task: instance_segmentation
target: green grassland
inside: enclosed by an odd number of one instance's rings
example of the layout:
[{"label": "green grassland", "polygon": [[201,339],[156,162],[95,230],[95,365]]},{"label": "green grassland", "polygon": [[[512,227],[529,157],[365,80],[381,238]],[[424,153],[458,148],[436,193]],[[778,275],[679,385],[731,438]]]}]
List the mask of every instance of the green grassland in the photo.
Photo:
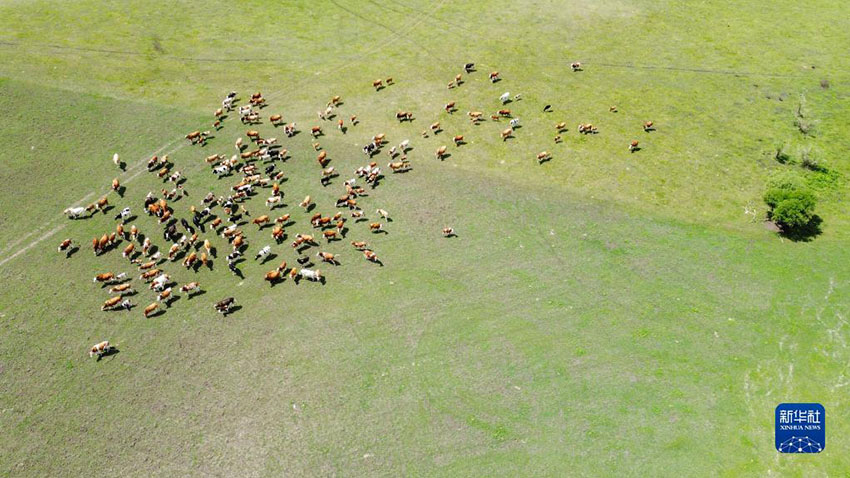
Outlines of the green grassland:
[{"label": "green grassland", "polygon": [[[845,196],[848,161],[848,21],[841,3],[777,1],[751,8],[722,2],[567,1],[423,2],[349,2],[127,3],[18,1],[0,5],[0,205],[0,457],[0,476],[76,476],[93,472],[133,476],[838,476],[850,468],[846,392],[848,377],[848,214]],[[202,160],[208,153],[233,153],[232,141],[246,129],[232,116],[204,149],[185,143],[184,133],[207,128],[223,93],[263,91],[270,105],[262,114],[280,113],[306,130],[330,95],[343,95],[340,114],[362,119],[343,136],[329,122],[320,142],[342,176],[322,189],[308,133],[289,139],[266,123],[256,129],[280,139],[293,157],[282,166],[290,236],[311,229],[298,201],[309,193],[327,215],[351,170],[365,162],[360,147],[375,133],[385,132],[393,144],[411,138],[413,171],[388,177],[361,202],[368,214],[380,206],[393,214],[385,235],[368,234],[366,224],[350,224],[347,240],[321,247],[340,256],[341,266],[322,266],[327,284],[283,282],[270,289],[261,275],[280,261],[296,259],[288,244],[273,247],[278,257],[262,266],[249,257],[272,238],[245,224],[249,247],[241,281],[226,269],[227,242],[207,234],[219,251],[210,271],[188,272],[176,263],[163,266],[180,283],[199,279],[206,294],[180,298],[161,316],[143,320],[141,311],[101,313],[98,306],[109,296],[89,279],[100,271],[132,271],[118,251],[95,258],[87,246],[66,261],[54,249],[64,236],[83,242],[114,228],[113,214],[126,205],[140,213],[143,194],[166,187],[139,165],[150,155],[167,153],[186,177],[189,196],[172,204],[180,218],[210,190],[223,193],[237,178],[216,180]],[[822,234],[805,241],[784,240],[743,213],[745,205],[765,213],[761,198],[766,177],[782,168],[799,173],[818,192]],[[826,450],[815,456],[782,456],[773,449],[773,408],[784,401],[820,401],[830,415]],[[117,150],[128,164],[125,198],[109,195],[117,209],[84,220],[67,221],[60,210],[104,195],[117,172],[109,158]],[[513,140],[498,140],[504,122],[469,125],[466,110],[494,111],[504,90],[524,97],[508,106],[523,121]],[[368,240],[385,265],[370,264],[347,245],[350,240]],[[105,337],[121,351],[97,362],[84,352]],[[469,142],[439,163],[432,152],[459,133]],[[225,319],[214,312],[211,303],[233,294],[242,308]],[[480,66],[459,89],[445,89],[465,60]],[[827,164],[823,171],[804,171],[797,157],[806,148]],[[156,222],[143,214],[133,222],[165,248]],[[800,105],[813,133],[804,136],[793,123]],[[424,140],[418,132],[439,119],[445,132]],[[571,125],[560,146],[551,142],[558,120]],[[577,122],[596,123],[600,135],[577,136]],[[392,116],[399,109],[414,111],[417,120],[399,125]],[[784,166],[772,159],[779,144],[795,159]],[[375,93],[369,83],[390,76],[397,84]],[[264,211],[262,192],[246,204],[254,216]],[[532,156],[547,148],[554,160],[538,166]],[[143,308],[154,296],[144,289],[132,299]],[[438,230],[453,225],[460,237],[443,240]],[[504,80],[494,85],[485,80],[489,70],[500,70]],[[625,146],[637,138],[645,148],[630,156]],[[451,117],[441,107],[454,99],[460,111]],[[659,127],[648,135],[639,126],[649,118]],[[575,58],[586,65],[580,74],[566,68]]]}]

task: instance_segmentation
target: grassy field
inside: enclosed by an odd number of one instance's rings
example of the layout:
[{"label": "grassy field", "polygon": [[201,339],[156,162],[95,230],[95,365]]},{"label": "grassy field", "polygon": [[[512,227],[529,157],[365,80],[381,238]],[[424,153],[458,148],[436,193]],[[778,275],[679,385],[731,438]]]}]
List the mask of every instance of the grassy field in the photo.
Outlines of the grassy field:
[{"label": "grassy field", "polygon": [[[130,476],[834,476],[847,471],[848,298],[847,129],[850,62],[841,49],[850,39],[841,3],[776,1],[750,9],[722,2],[570,1],[431,2],[392,0],[344,2],[213,2],[180,4],[22,1],[0,5],[0,205],[0,428],[0,476],[76,476],[93,471]],[[207,128],[223,93],[262,90],[270,103],[263,116],[279,112],[305,130],[318,122],[314,113],[334,94],[343,95],[342,117],[357,113],[362,123],[342,135],[329,123],[320,142],[342,176],[322,189],[308,133],[282,141],[291,152],[282,189],[294,220],[289,236],[311,229],[298,201],[309,193],[327,215],[351,170],[365,162],[359,146],[381,131],[394,143],[410,137],[413,172],[388,177],[362,201],[367,214],[382,206],[393,215],[386,234],[369,234],[365,224],[351,224],[347,239],[321,248],[339,254],[342,265],[322,267],[327,284],[284,282],[270,289],[261,276],[281,260],[297,257],[287,245],[275,246],[277,257],[263,266],[247,258],[240,281],[226,269],[227,242],[208,233],[220,253],[210,269],[194,273],[168,262],[163,266],[180,283],[199,279],[206,294],[177,300],[162,316],[143,320],[141,311],[100,313],[107,294],[89,280],[98,271],[133,272],[117,251],[95,258],[86,244],[91,237],[114,229],[113,214],[126,205],[140,213],[143,194],[165,187],[140,165],[149,155],[167,153],[186,176],[189,195],[172,205],[180,218],[210,190],[222,193],[237,179],[216,180],[202,160],[207,154],[233,152],[232,141],[246,130],[232,116],[204,149],[187,145],[184,133]],[[807,241],[791,242],[762,227],[762,195],[768,175],[784,169],[798,173],[817,191],[822,233]],[[826,450],[817,456],[780,456],[773,447],[773,411],[778,402],[822,402],[830,416]],[[83,221],[64,220],[61,209],[103,195],[118,172],[108,159],[117,150],[128,164],[125,198],[110,195],[117,208]],[[523,122],[512,141],[498,140],[505,123],[469,125],[466,110],[494,111],[504,90],[524,97],[508,106]],[[117,344],[120,352],[96,362],[84,352],[103,338]],[[249,256],[271,240],[268,231],[245,224]],[[367,239],[385,265],[369,264],[347,244]],[[438,163],[432,151],[461,133],[469,142]],[[211,303],[233,294],[242,308],[225,319],[214,312]],[[466,60],[480,65],[460,88],[445,88]],[[66,261],[54,249],[67,236],[86,246]],[[822,171],[807,171],[797,164],[803,150],[826,162]],[[143,215],[133,222],[165,248],[154,220]],[[397,83],[376,94],[369,86],[373,79],[392,76]],[[439,119],[445,132],[424,140],[418,132]],[[551,142],[558,120],[571,125],[560,146]],[[577,136],[577,122],[598,124],[600,135]],[[417,114],[414,123],[398,124],[392,115],[401,108]],[[264,191],[246,204],[254,217],[263,211]],[[815,126],[808,136],[795,127],[798,111]],[[772,157],[782,144],[794,159],[783,166]],[[554,160],[538,166],[532,156],[547,148]],[[143,308],[154,296],[144,289],[132,299]],[[453,225],[460,237],[444,240],[438,230]],[[640,138],[643,150],[630,156],[625,145]],[[441,107],[454,99],[460,111],[451,117]],[[490,85],[488,71],[500,70],[504,81]],[[659,127],[649,135],[639,128],[649,118]],[[566,68],[575,59],[586,65],[580,74]],[[285,136],[264,123],[263,136]],[[758,209],[757,220],[743,213],[745,207]]]}]

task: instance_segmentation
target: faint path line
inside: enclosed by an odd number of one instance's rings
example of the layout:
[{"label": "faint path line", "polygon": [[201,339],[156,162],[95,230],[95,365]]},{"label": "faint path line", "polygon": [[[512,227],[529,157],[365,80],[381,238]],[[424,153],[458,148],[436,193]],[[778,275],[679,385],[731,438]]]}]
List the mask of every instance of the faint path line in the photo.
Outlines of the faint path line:
[{"label": "faint path line", "polygon": [[1,266],[17,257],[30,249],[34,247],[46,239],[54,235],[58,232],[66,227],[66,224],[61,224],[41,237],[33,241],[7,258],[0,260],[0,266]]}]

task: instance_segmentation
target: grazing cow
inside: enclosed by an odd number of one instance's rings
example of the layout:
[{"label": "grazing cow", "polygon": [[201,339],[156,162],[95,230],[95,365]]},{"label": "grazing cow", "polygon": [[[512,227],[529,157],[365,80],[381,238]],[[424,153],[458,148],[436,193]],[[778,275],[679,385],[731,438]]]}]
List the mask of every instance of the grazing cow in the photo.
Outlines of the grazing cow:
[{"label": "grazing cow", "polygon": [[629,152],[634,152],[638,150],[639,148],[638,146],[640,141],[634,140],[632,141],[631,141],[628,148]]},{"label": "grazing cow", "polygon": [[322,131],[321,126],[315,126],[311,128],[311,134],[314,138],[319,136],[322,135]]},{"label": "grazing cow", "polygon": [[283,239],[284,233],[284,229],[280,226],[275,226],[271,234],[273,239],[279,244],[282,239]]},{"label": "grazing cow", "polygon": [[159,305],[156,301],[147,306],[143,311],[143,315],[146,319],[158,309]]},{"label": "grazing cow", "polygon": [[337,95],[338,96],[333,96],[329,102],[328,101],[327,106],[336,106],[340,103],[341,99],[341,96]]},{"label": "grazing cow", "polygon": [[139,270],[146,270],[151,269],[155,266],[157,261],[154,260],[140,264],[139,265]]},{"label": "grazing cow", "polygon": [[331,230],[327,230],[329,231],[323,231],[323,236],[326,240],[328,242],[337,238],[337,231]]},{"label": "grazing cow", "polygon": [[502,94],[499,99],[502,104],[505,104],[510,101],[510,93],[508,92],[506,92]]},{"label": "grazing cow", "polygon": [[197,259],[197,255],[195,252],[191,252],[184,260],[182,263],[183,267],[190,268],[196,263]]},{"label": "grazing cow", "polygon": [[323,278],[320,270],[301,269],[299,272],[299,275],[304,278],[313,281],[323,282]]},{"label": "grazing cow", "polygon": [[364,241],[352,241],[351,244],[354,248],[358,250],[362,250],[366,248],[368,244]]},{"label": "grazing cow", "polygon": [[299,202],[299,206],[305,208],[305,210],[308,209],[311,204],[311,198],[309,195],[305,197],[305,198],[300,204]]},{"label": "grazing cow", "polygon": [[180,292],[187,293],[190,298],[194,294],[201,292],[200,286],[198,282],[191,282],[184,285],[180,288]]},{"label": "grazing cow", "polygon": [[511,128],[514,128],[518,126],[520,122],[520,118],[512,118],[509,123],[510,123]]},{"label": "grazing cow", "polygon": [[474,65],[476,64],[469,62],[471,63],[465,63],[463,67],[464,70],[467,74],[473,72],[474,70]]},{"label": "grazing cow", "polygon": [[363,251],[363,252],[366,259],[372,262],[378,262],[378,258],[376,254],[372,251],[367,249]]},{"label": "grazing cow", "polygon": [[244,243],[244,237],[240,234],[234,237],[232,244],[233,250],[240,250]]},{"label": "grazing cow", "polygon": [[556,124],[555,127],[557,133],[560,133],[566,130],[567,129],[567,125],[566,122],[560,122]]},{"label": "grazing cow", "polygon": [[102,211],[105,213],[105,209],[109,206],[107,197],[103,196],[96,202],[96,206],[97,210]]},{"label": "grazing cow", "polygon": [[251,140],[256,141],[260,138],[260,134],[258,131],[254,130],[249,130],[246,132],[246,136]]},{"label": "grazing cow", "polygon": [[98,274],[93,278],[93,282],[107,282],[112,280],[116,277],[113,273],[110,272]]},{"label": "grazing cow", "polygon": [[111,350],[111,345],[110,347],[109,341],[104,341],[94,345],[90,349],[90,359],[96,355],[100,358],[103,355],[107,353]]},{"label": "grazing cow", "polygon": [[[199,140],[201,135],[201,131],[194,131],[189,133],[184,137],[192,143],[190,144],[196,144]],[[116,159],[115,157],[114,160]]]},{"label": "grazing cow", "polygon": [[578,131],[579,133],[588,134],[595,134],[599,131],[598,130],[594,125],[589,123],[585,124],[582,123],[578,125]]},{"label": "grazing cow", "polygon": [[573,72],[581,71],[582,70],[582,66],[580,62],[572,62],[570,65],[571,68]]},{"label": "grazing cow", "polygon": [[511,128],[507,128],[500,133],[502,141],[503,140],[504,141],[509,138],[512,137],[513,133],[513,129]]},{"label": "grazing cow", "polygon": [[324,262],[330,263],[334,265],[338,265],[339,264],[337,260],[335,259],[335,255],[331,253],[327,252],[317,252],[316,256],[318,257]]},{"label": "grazing cow", "polygon": [[275,114],[270,116],[269,120],[272,125],[276,127],[280,125],[282,121],[282,115],[278,114]]},{"label": "grazing cow", "polygon": [[511,110],[507,109],[502,109],[498,111],[498,115],[504,117],[511,117]]},{"label": "grazing cow", "polygon": [[152,290],[159,291],[164,288],[166,283],[170,280],[170,276],[166,272],[156,277],[151,283],[150,287]]},{"label": "grazing cow", "polygon": [[442,160],[443,160],[444,157],[446,153],[447,147],[445,146],[441,146],[436,152],[435,154],[437,159]]},{"label": "grazing cow", "polygon": [[120,167],[121,164],[120,159],[118,153],[114,153],[112,160],[115,165],[115,166]]},{"label": "grazing cow", "polygon": [[390,85],[393,84],[393,78],[391,77],[387,77],[385,81],[386,85]]},{"label": "grazing cow", "polygon": [[376,91],[382,88],[383,86],[383,81],[380,79],[378,79],[373,81],[372,85],[376,90]]},{"label": "grazing cow", "polygon": [[544,106],[543,111],[544,113],[551,112],[552,105],[550,104],[548,104]]},{"label": "grazing cow", "polygon": [[454,229],[451,227],[444,227],[442,230],[444,237],[449,237],[454,236],[456,235]]},{"label": "grazing cow", "polygon": [[67,215],[71,219],[76,219],[82,216],[86,212],[86,208],[82,207],[69,207],[62,212]]},{"label": "grazing cow", "polygon": [[456,146],[460,146],[464,141],[464,136],[462,135],[457,135],[455,136],[454,136],[453,140],[456,145]]},{"label": "grazing cow", "polygon": [[111,186],[112,190],[117,192],[120,188],[120,183],[118,178],[116,178],[112,180],[112,184]]},{"label": "grazing cow", "polygon": [[490,73],[488,77],[489,80],[494,83],[500,79],[500,75],[498,71],[494,71]]},{"label": "grazing cow", "polygon": [[135,248],[135,243],[129,243],[124,249],[122,253],[122,257],[126,258],[132,254]]},{"label": "grazing cow", "polygon": [[616,113],[618,112],[618,110],[617,106],[613,105],[609,107],[609,112]]},{"label": "grazing cow", "polygon": [[445,111],[450,114],[454,111],[455,111],[455,108],[456,102],[452,101],[453,102],[446,103],[444,106]]},{"label": "grazing cow", "polygon": [[379,208],[379,209],[376,210],[376,213],[382,217],[384,219],[389,219],[389,215],[388,211]]},{"label": "grazing cow", "polygon": [[72,240],[69,238],[64,240],[59,244],[58,248],[58,252],[66,251],[66,257],[68,252],[73,248],[73,244]]},{"label": "grazing cow", "polygon": [[130,217],[131,213],[131,209],[129,207],[125,207],[125,208],[121,210],[119,214],[116,215],[114,219],[116,220],[121,219],[123,223],[127,218]]},{"label": "grazing cow", "polygon": [[110,288],[109,291],[111,293],[118,293],[122,296],[126,294],[133,294],[135,291],[131,288],[131,284],[127,283],[117,285]]},{"label": "grazing cow", "polygon": [[476,121],[480,120],[483,115],[483,112],[477,111],[469,111],[467,114],[472,122],[476,122]]},{"label": "grazing cow", "polygon": [[157,297],[157,301],[162,303],[163,302],[165,303],[167,307],[169,306],[169,302],[172,296],[172,289],[173,288],[169,287],[159,293]]},{"label": "grazing cow", "polygon": [[375,233],[384,231],[383,230],[383,224],[378,222],[373,222],[375,223],[370,223],[369,227],[371,232]]},{"label": "grazing cow", "polygon": [[286,214],[284,215],[279,217],[274,221],[278,224],[283,224],[290,220],[290,214]]},{"label": "grazing cow", "polygon": [[118,306],[122,299],[122,298],[119,294],[119,296],[112,297],[104,302],[101,308],[102,311],[105,311],[110,310],[117,306]]},{"label": "grazing cow", "polygon": [[267,245],[259,250],[255,257],[255,260],[266,257],[267,256],[271,253],[271,247]]},{"label": "grazing cow", "polygon": [[643,124],[643,128],[645,132],[649,132],[655,130],[653,121],[645,121]]},{"label": "grazing cow", "polygon": [[162,272],[160,269],[151,269],[141,274],[139,277],[140,280],[144,280],[147,282]]},{"label": "grazing cow", "polygon": [[548,151],[544,151],[537,154],[537,158],[538,164],[541,164],[546,161],[550,159],[550,154]]},{"label": "grazing cow", "polygon": [[391,169],[393,173],[400,173],[408,171],[412,168],[411,164],[405,160],[394,162],[389,162],[387,166]]},{"label": "grazing cow", "polygon": [[256,218],[252,221],[253,224],[258,225],[260,229],[261,229],[263,225],[270,223],[270,219],[268,215],[263,215]]},{"label": "grazing cow", "polygon": [[214,304],[214,307],[216,311],[223,314],[223,315],[227,315],[231,310],[236,301],[234,297],[229,297]]},{"label": "grazing cow", "polygon": [[440,122],[436,122],[430,125],[430,130],[435,134],[436,134],[441,131],[440,124]]},{"label": "grazing cow", "polygon": [[286,263],[285,261],[277,268],[265,274],[264,279],[270,283],[270,286],[273,286],[283,278],[282,272],[286,269]]}]

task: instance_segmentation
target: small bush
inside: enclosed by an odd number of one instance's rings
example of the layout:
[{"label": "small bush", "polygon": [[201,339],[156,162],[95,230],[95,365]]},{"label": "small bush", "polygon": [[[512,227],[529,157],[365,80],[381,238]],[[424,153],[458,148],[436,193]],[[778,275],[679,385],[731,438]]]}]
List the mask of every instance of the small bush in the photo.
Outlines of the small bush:
[{"label": "small bush", "polygon": [[770,209],[769,214],[771,219],[778,224],[785,230],[790,230],[804,227],[812,221],[816,204],[816,199],[813,193],[802,185],[802,181],[797,175],[780,174],[775,176],[768,181],[768,186],[763,199]]}]

